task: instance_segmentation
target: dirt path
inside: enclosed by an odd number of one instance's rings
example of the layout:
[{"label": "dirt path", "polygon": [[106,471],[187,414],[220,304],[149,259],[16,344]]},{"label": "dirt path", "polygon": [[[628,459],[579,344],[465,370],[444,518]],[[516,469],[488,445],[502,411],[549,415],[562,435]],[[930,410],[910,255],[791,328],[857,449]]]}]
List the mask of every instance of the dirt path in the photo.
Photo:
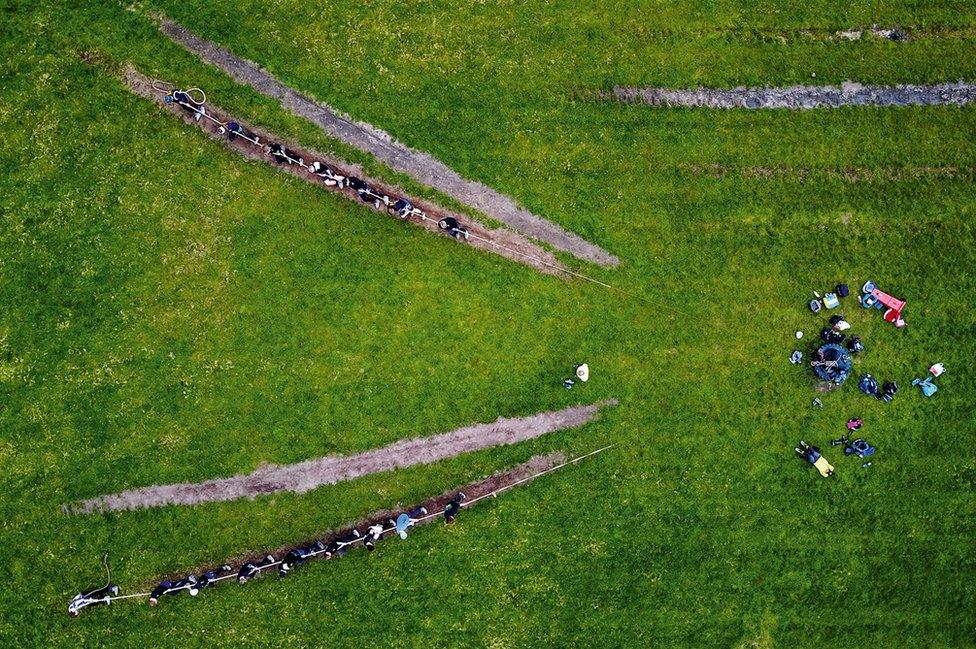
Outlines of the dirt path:
[{"label": "dirt path", "polygon": [[637,88],[616,86],[612,91],[599,93],[599,99],[661,107],[684,107],[766,109],[791,109],[795,110],[849,106],[876,106],[880,107],[945,105],[960,106],[976,101],[976,84],[961,82],[932,85],[875,86],[846,82],[838,86],[802,86],[720,89],[709,88],[689,89],[673,89],[654,87]]},{"label": "dirt path", "polygon": [[701,176],[719,179],[729,177],[739,177],[745,179],[772,180],[796,180],[800,181],[836,179],[851,183],[891,182],[936,179],[973,181],[976,177],[976,167],[940,166],[887,166],[874,168],[862,167],[800,167],[788,166],[758,167],[754,166],[734,167],[716,163],[709,164],[677,163],[677,170],[695,176]]},{"label": "dirt path", "polygon": [[[459,240],[471,246],[491,252],[532,267],[544,273],[570,277],[559,271],[562,267],[553,254],[518,234],[506,229],[491,229],[469,217],[454,214],[429,202],[408,195],[399,188],[389,186],[365,175],[360,167],[294,144],[247,124],[208,102],[207,107],[208,114],[225,123],[232,120],[259,136],[262,143],[277,142],[300,154],[306,161],[317,160],[327,163],[345,176],[355,176],[368,182],[372,187],[390,196],[407,198],[415,206],[425,212],[433,221],[411,216],[407,220],[430,231],[446,236],[436,225],[436,221],[446,216],[453,216],[463,223],[473,237],[467,240]],[[215,124],[206,119],[196,120],[187,112],[174,104],[165,104],[163,93],[153,90],[150,79],[128,65],[123,74],[123,82],[138,95],[151,100],[186,123],[194,125],[211,137],[248,158],[265,162],[284,172],[346,197],[367,208],[386,214],[385,208],[362,202],[355,191],[350,188],[342,189],[326,187],[317,176],[296,165],[278,165],[267,150],[241,138],[231,141],[224,135],[219,133]]]},{"label": "dirt path", "polygon": [[463,203],[527,235],[546,242],[557,249],[603,266],[617,266],[619,259],[603,249],[517,205],[512,198],[502,194],[479,182],[466,179],[429,154],[409,147],[393,139],[389,134],[374,126],[353,120],[329,106],[293,89],[253,62],[237,57],[227,50],[190,32],[177,23],[161,15],[155,15],[162,33],[205,61],[219,68],[236,80],[271,98],[278,100],[285,109],[312,122],[340,141],[371,154],[390,167]]},{"label": "dirt path", "polygon": [[383,447],[348,456],[336,455],[317,458],[290,465],[263,465],[250,474],[210,480],[199,483],[186,483],[146,487],[92,498],[63,506],[66,513],[83,514],[176,505],[191,505],[232,500],[285,491],[301,494],[322,486],[350,480],[374,473],[434,462],[468,452],[533,439],[554,431],[577,427],[596,419],[601,408],[616,405],[615,399],[589,405],[573,407],[520,418],[500,418],[493,423],[477,424],[429,437],[402,440]]}]

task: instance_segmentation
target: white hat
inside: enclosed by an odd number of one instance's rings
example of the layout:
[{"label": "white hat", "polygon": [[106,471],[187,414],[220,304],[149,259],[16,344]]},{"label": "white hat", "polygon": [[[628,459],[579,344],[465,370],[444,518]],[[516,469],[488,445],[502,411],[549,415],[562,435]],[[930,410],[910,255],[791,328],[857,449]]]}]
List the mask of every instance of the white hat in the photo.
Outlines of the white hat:
[{"label": "white hat", "polygon": [[589,370],[588,365],[585,363],[580,365],[576,369],[576,375],[580,380],[584,382],[588,381],[589,374]]}]

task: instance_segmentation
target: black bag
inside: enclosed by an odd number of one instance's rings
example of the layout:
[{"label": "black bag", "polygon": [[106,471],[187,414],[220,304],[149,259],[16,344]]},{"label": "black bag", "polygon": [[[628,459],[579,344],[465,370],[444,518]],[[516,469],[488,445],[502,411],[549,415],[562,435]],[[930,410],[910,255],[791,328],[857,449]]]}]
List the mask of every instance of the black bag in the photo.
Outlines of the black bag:
[{"label": "black bag", "polygon": [[836,286],[835,291],[839,297],[847,297],[849,294],[849,288],[847,284],[840,284]]}]

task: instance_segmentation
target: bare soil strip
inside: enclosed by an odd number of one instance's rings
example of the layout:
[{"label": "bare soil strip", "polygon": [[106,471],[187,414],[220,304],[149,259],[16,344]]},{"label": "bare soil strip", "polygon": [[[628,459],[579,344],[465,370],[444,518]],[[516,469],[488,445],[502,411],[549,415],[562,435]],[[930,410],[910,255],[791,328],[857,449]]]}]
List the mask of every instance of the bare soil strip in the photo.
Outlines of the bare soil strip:
[{"label": "bare soil strip", "polygon": [[[252,551],[230,558],[221,564],[231,565],[235,572],[246,561],[259,561],[269,554],[279,558],[293,548],[309,546],[317,540],[327,545],[334,539],[348,538],[349,533],[355,528],[362,533],[371,525],[378,523],[386,525],[390,519],[394,519],[402,513],[411,512],[424,507],[431,513],[443,511],[444,507],[460,491],[464,492],[469,502],[479,497],[484,496],[567,461],[563,452],[554,452],[546,455],[535,456],[507,471],[499,471],[486,478],[461,487],[448,490],[439,495],[408,507],[401,506],[393,509],[378,510],[362,519],[339,528],[326,531],[270,550]],[[433,517],[416,522],[415,527],[432,523],[441,523],[442,517]],[[162,576],[161,579],[177,579],[193,571],[189,570]],[[389,542],[400,541],[391,534],[386,537]],[[205,571],[208,568],[202,567],[195,574]],[[530,484],[533,480],[528,480],[520,486]],[[325,555],[319,555],[316,559],[325,559]]]},{"label": "bare soil strip", "polygon": [[163,34],[203,60],[219,68],[236,80],[271,98],[278,100],[285,109],[312,122],[336,139],[372,155],[392,168],[461,202],[527,235],[546,242],[557,249],[602,266],[617,266],[619,259],[603,249],[521,207],[510,197],[502,194],[479,182],[466,179],[429,154],[409,147],[393,139],[389,134],[374,126],[356,121],[329,106],[293,89],[253,62],[237,57],[227,50],[190,32],[165,16],[157,15],[156,19]]},{"label": "bare soil strip", "polygon": [[177,505],[187,505],[234,500],[285,491],[301,494],[322,486],[350,480],[374,473],[435,462],[464,453],[501,445],[509,445],[538,437],[554,431],[578,427],[596,419],[601,408],[616,405],[615,399],[589,405],[573,407],[519,418],[500,418],[492,423],[477,424],[429,437],[402,440],[383,447],[348,456],[336,455],[321,457],[290,465],[263,465],[250,474],[210,480],[199,483],[185,483],[145,487],[83,500],[63,507],[66,513],[83,514]]},{"label": "bare soil strip", "polygon": [[799,42],[838,42],[868,40],[872,39],[899,43],[920,40],[969,40],[976,37],[976,26],[932,25],[873,25],[866,27],[859,26],[841,30],[822,27],[801,27],[789,29],[767,27],[749,28],[726,28],[718,27],[711,29],[688,30],[655,29],[641,30],[640,36],[647,40],[685,41],[713,37],[722,37],[732,42],[794,43]]},{"label": "bare soil strip", "polygon": [[[553,254],[518,234],[503,228],[491,229],[469,217],[453,214],[427,201],[410,196],[397,187],[392,187],[365,175],[360,167],[294,144],[250,125],[230,115],[218,107],[208,102],[206,106],[208,114],[223,122],[236,121],[248,130],[258,135],[263,143],[277,142],[300,154],[306,161],[317,160],[327,163],[343,175],[359,177],[381,192],[391,196],[404,197],[436,221],[446,216],[453,216],[463,223],[473,236],[469,239],[460,241],[474,247],[491,252],[532,267],[544,273],[568,277],[556,269],[562,267]],[[188,124],[194,125],[216,140],[247,158],[266,162],[279,170],[336,193],[340,193],[367,208],[386,214],[386,210],[361,201],[355,190],[348,188],[326,187],[317,176],[296,165],[279,165],[263,146],[259,147],[241,138],[231,141],[216,130],[216,126],[207,119],[196,120],[187,112],[174,103],[166,104],[162,93],[152,89],[151,80],[128,65],[123,74],[123,82],[135,93],[154,102],[168,112],[177,116]],[[425,221],[419,217],[411,216],[407,220],[430,231],[442,234],[435,222]],[[492,245],[482,239],[497,243]]]},{"label": "bare soil strip", "polygon": [[850,183],[891,182],[933,179],[962,180],[971,182],[976,179],[976,167],[938,166],[902,166],[873,168],[859,167],[823,167],[817,168],[785,166],[763,167],[731,167],[720,164],[692,164],[680,163],[676,166],[680,172],[692,175],[716,178],[737,177],[745,179],[774,180],[796,180],[801,181],[838,179]]},{"label": "bare soil strip", "polygon": [[850,106],[871,106],[882,107],[905,106],[961,106],[976,101],[976,84],[961,82],[930,85],[911,85],[877,86],[846,82],[840,85],[771,87],[755,88],[740,87],[732,89],[700,88],[696,89],[672,89],[656,87],[635,88],[616,86],[612,91],[598,93],[599,99],[659,107],[684,107],[730,109],[736,108],[753,109],[789,109],[796,110]]}]

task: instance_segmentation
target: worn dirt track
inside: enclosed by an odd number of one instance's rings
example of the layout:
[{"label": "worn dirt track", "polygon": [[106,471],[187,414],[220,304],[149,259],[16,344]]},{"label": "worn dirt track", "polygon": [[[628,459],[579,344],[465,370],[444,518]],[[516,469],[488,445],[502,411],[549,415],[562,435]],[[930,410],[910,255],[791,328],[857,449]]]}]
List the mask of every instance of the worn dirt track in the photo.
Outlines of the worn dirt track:
[{"label": "worn dirt track", "polygon": [[[392,187],[365,175],[359,166],[327,156],[277,137],[232,116],[209,101],[206,106],[208,114],[223,122],[235,121],[258,136],[263,144],[277,142],[300,154],[307,161],[318,160],[326,163],[345,176],[359,177],[381,192],[391,196],[407,198],[415,206],[425,212],[433,221],[414,216],[404,219],[430,231],[446,236],[436,225],[436,221],[446,216],[453,216],[463,223],[473,237],[459,242],[491,252],[532,267],[544,273],[570,277],[559,270],[563,268],[552,253],[515,232],[501,228],[492,229],[469,217],[454,214],[430,202],[410,196],[398,187]],[[232,142],[207,119],[195,120],[192,115],[175,104],[163,102],[164,94],[152,88],[152,81],[130,65],[123,71],[123,82],[136,94],[150,100],[188,124],[195,125],[211,137],[249,159],[262,161],[282,171],[335,193],[341,194],[366,208],[386,214],[386,210],[360,200],[355,190],[348,188],[326,187],[317,176],[296,165],[278,165],[266,149],[239,137]]]},{"label": "worn dirt track", "polygon": [[572,407],[518,418],[499,418],[496,422],[471,425],[449,432],[427,437],[402,440],[383,447],[348,456],[336,455],[321,457],[290,465],[263,465],[250,474],[210,480],[202,482],[151,486],[96,497],[63,506],[66,513],[83,514],[177,505],[192,505],[256,497],[260,495],[285,491],[301,494],[322,486],[350,480],[374,473],[434,462],[468,452],[501,445],[508,445],[535,438],[557,430],[578,427],[596,419],[601,408],[616,405],[615,399],[589,405]]},{"label": "worn dirt track", "polygon": [[872,168],[864,167],[805,167],[784,165],[768,167],[750,166],[736,167],[715,163],[702,164],[692,163],[677,163],[676,168],[682,173],[719,179],[731,177],[736,177],[752,180],[795,180],[802,182],[824,180],[841,180],[848,183],[893,182],[935,179],[973,181],[976,177],[976,168],[963,166],[888,166]]},{"label": "worn dirt track", "polygon": [[686,107],[724,109],[787,109],[798,110],[852,106],[894,107],[899,106],[961,106],[976,101],[976,85],[960,81],[933,85],[910,85],[878,86],[847,82],[840,85],[799,85],[783,87],[741,87],[730,89],[703,88],[693,89],[673,89],[657,87],[615,87],[612,91],[599,93],[599,99],[658,107]]},{"label": "worn dirt track", "polygon": [[372,155],[393,169],[437,190],[524,234],[545,242],[557,249],[602,266],[617,266],[619,259],[600,247],[521,207],[512,199],[479,182],[466,179],[430,154],[410,148],[375,126],[353,120],[348,116],[286,85],[260,66],[190,32],[177,23],[161,15],[155,15],[162,33],[192,53],[220,69],[239,82],[248,85],[260,93],[279,101],[285,109],[312,122],[336,139]]}]

